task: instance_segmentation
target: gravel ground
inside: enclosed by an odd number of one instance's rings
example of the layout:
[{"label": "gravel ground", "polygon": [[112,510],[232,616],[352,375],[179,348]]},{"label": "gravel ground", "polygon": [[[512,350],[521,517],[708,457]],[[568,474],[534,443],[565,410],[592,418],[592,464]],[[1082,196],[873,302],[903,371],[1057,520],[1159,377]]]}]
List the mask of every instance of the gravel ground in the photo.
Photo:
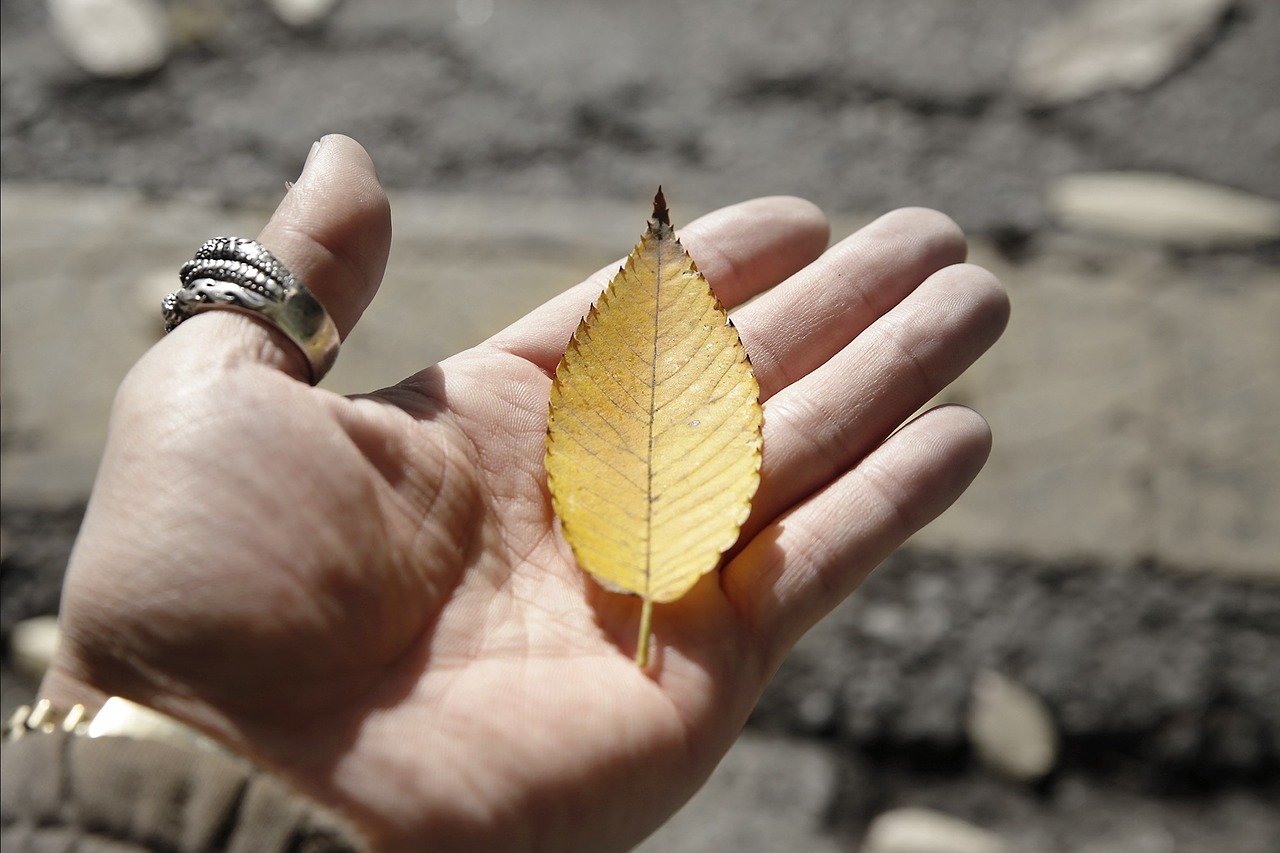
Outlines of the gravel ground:
[{"label": "gravel ground", "polygon": [[[912,203],[940,207],[972,231],[993,236],[1014,260],[1051,227],[1043,202],[1046,181],[1076,171],[1140,169],[1180,174],[1280,199],[1279,3],[1235,2],[1198,45],[1148,92],[1112,91],[1062,107],[1033,107],[1017,94],[1010,68],[1024,37],[1070,7],[1055,0],[738,2],[497,2],[483,22],[461,12],[486,4],[345,3],[321,26],[298,32],[276,21],[263,3],[173,0],[169,7],[185,27],[166,67],[139,80],[93,80],[66,60],[37,0],[6,0],[0,8],[0,176],[4,181],[136,186],[169,198],[193,191],[231,203],[271,195],[296,172],[312,140],[325,131],[348,132],[369,147],[388,186],[443,191],[645,199],[662,182],[703,207],[765,192],[803,194],[836,213],[857,214]],[[807,638],[783,669],[752,721],[753,729],[826,749],[840,769],[822,821],[832,837],[855,839],[879,810],[904,803],[929,805],[998,830],[1027,850],[1268,851],[1280,831],[1280,611],[1280,590],[1275,585],[1170,573],[1159,565],[1088,565],[1016,557],[963,558],[907,549]],[[983,667],[1014,675],[1046,699],[1062,729],[1063,759],[1050,779],[1031,787],[1001,782],[975,761],[960,726],[972,678]],[[4,506],[1,630],[6,640],[16,619],[55,610],[59,578],[81,510]],[[31,692],[4,666],[4,710]],[[1188,251],[1184,263],[1212,271],[1222,256]],[[1275,245],[1242,252],[1263,264],[1275,261]]]}]

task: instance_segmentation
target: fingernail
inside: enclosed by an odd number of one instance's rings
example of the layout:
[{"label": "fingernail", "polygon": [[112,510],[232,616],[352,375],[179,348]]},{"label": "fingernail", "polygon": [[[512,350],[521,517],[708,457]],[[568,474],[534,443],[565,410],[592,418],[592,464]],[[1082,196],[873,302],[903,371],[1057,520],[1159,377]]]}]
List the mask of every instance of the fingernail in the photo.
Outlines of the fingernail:
[{"label": "fingernail", "polygon": [[287,188],[290,189],[295,185],[302,182],[306,179],[318,152],[322,144],[322,140],[317,140],[312,145],[305,161],[301,172],[296,182],[286,182]]}]

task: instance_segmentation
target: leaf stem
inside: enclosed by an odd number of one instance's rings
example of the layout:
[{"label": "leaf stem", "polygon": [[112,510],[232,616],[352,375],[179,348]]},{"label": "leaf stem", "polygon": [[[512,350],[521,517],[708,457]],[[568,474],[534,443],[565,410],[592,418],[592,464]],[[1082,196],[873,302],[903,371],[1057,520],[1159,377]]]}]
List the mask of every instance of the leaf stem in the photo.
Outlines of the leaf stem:
[{"label": "leaf stem", "polygon": [[635,656],[636,665],[642,669],[647,668],[649,661],[649,651],[651,635],[652,609],[652,600],[644,596],[640,619],[639,632]]}]

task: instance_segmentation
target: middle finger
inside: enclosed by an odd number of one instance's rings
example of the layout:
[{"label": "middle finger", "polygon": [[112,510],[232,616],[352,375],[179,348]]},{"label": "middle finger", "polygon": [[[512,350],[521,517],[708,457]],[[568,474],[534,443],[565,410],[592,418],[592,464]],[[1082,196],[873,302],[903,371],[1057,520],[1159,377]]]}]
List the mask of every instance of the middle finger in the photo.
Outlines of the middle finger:
[{"label": "middle finger", "polygon": [[967,251],[963,233],[951,219],[936,211],[920,208],[905,208],[886,214],[837,244],[800,272],[733,314],[760,385],[762,402],[827,361],[935,271],[964,260]]},{"label": "middle finger", "polygon": [[935,273],[903,300],[817,369],[778,392],[765,405],[762,478],[746,533],[750,535],[764,522],[778,515],[845,472],[960,374],[998,339],[1008,319],[1008,300],[1000,283],[986,269],[961,263]]}]

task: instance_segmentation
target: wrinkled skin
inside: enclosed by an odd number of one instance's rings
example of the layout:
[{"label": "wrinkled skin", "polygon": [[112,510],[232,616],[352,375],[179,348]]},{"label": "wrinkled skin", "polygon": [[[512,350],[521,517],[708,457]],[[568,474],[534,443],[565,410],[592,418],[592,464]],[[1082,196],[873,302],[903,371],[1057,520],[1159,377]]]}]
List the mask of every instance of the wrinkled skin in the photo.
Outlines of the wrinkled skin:
[{"label": "wrinkled skin", "polygon": [[[545,484],[543,448],[550,377],[569,337],[612,270],[567,291],[486,342],[381,391],[348,399],[306,384],[306,363],[276,331],[234,312],[205,313],[179,326],[141,359],[119,390],[104,459],[68,573],[62,611],[64,638],[43,693],[63,705],[123,695],[186,721],[272,769],[319,802],[348,816],[380,849],[623,850],[641,840],[689,798],[728,749],[772,673],[802,633],[851,592],[881,559],[953,501],[976,475],[990,450],[990,431],[978,414],[954,405],[912,415],[996,340],[1007,320],[1007,298],[990,273],[964,263],[965,240],[950,219],[922,208],[893,211],[830,249],[822,213],[801,200],[770,197],[719,210],[681,229],[681,239],[733,315],[758,374],[766,413],[762,483],[737,547],[681,601],[655,608],[652,666],[642,672],[633,662],[639,600],[603,592],[582,575],[556,528]],[[345,336],[377,291],[391,241],[389,206],[366,152],[348,138],[324,138],[259,238],[318,295]]]}]

